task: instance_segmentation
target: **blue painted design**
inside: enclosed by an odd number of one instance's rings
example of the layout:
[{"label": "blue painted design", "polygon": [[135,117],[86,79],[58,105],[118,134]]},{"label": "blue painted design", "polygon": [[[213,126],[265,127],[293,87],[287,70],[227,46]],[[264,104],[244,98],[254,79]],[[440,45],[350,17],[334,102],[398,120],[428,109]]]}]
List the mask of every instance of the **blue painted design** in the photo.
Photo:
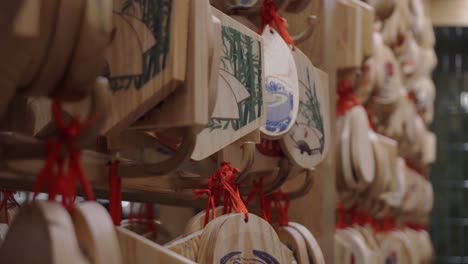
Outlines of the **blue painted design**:
[{"label": "blue painted design", "polygon": [[257,263],[262,264],[281,264],[275,258],[268,253],[263,251],[257,250],[253,250],[252,253],[253,253],[253,257],[246,257],[242,256],[242,252],[241,251],[237,251],[226,254],[225,256],[220,259],[220,264],[253,264]]},{"label": "blue painted design", "polygon": [[266,89],[272,99],[267,104],[267,113],[266,130],[271,132],[278,133],[285,131],[289,126],[292,120],[291,114],[294,107],[294,103],[293,96],[292,92],[286,90],[285,84],[279,80],[274,78],[270,77],[267,81]]}]

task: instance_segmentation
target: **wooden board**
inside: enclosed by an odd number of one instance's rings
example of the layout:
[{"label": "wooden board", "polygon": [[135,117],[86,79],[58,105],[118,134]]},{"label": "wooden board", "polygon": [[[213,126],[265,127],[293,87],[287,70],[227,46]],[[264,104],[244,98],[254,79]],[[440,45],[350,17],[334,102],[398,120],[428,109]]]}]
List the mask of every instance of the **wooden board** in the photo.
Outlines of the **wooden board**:
[{"label": "wooden board", "polygon": [[320,247],[317,241],[310,231],[304,226],[300,224],[293,222],[289,222],[289,226],[297,230],[304,239],[306,244],[307,249],[309,258],[309,263],[320,264],[325,264],[325,261]]},{"label": "wooden board", "polygon": [[339,155],[340,159],[340,164],[342,171],[343,178],[347,188],[353,189],[357,189],[359,186],[359,180],[357,176],[353,170],[352,160],[351,145],[351,117],[349,111],[343,118],[342,123],[343,121],[343,129],[341,133],[337,137],[339,140],[339,146],[337,155]]},{"label": "wooden board", "polygon": [[264,56],[266,87],[265,101],[267,109],[267,115],[266,122],[260,129],[264,136],[269,139],[278,139],[284,136],[293,126],[297,117],[299,108],[299,85],[296,64],[290,47],[285,42],[279,33],[269,27],[265,27],[262,34],[265,50],[265,56]]},{"label": "wooden board", "polygon": [[422,162],[425,164],[431,164],[436,160],[437,144],[437,139],[435,134],[427,130],[424,136],[424,141],[422,153]]},{"label": "wooden board", "polygon": [[376,15],[376,18],[380,20],[384,20],[391,16],[394,10],[396,0],[370,0],[368,1],[367,1],[370,5],[374,7]]},{"label": "wooden board", "polygon": [[390,104],[395,102],[400,97],[403,90],[401,79],[400,67],[391,49],[384,44],[381,35],[377,33],[374,44],[374,55],[376,71],[376,82],[374,90],[373,100],[377,103],[384,104]]},{"label": "wooden board", "polygon": [[[372,143],[374,158],[375,156],[375,176],[373,181],[366,192],[369,199],[374,198],[378,196],[386,189],[387,185],[390,180],[394,175],[396,158],[396,155],[392,156],[387,149],[382,141],[387,139],[390,140],[389,138],[385,138],[381,135],[371,131],[370,135],[370,139]],[[392,161],[393,157],[393,166],[391,165]],[[396,142],[393,141],[396,147]]]},{"label": "wooden board", "polygon": [[277,228],[277,233],[282,243],[286,245],[293,253],[298,264],[305,264],[310,263],[308,253],[306,246],[305,240],[297,230],[289,226],[285,226]]},{"label": "wooden board", "polygon": [[329,107],[328,88],[327,75],[314,67],[308,58],[297,48],[292,52],[295,60],[298,73],[300,93],[299,113],[295,123],[287,135],[281,138],[280,142],[283,150],[290,160],[302,167],[311,169],[318,165],[323,160],[327,153],[330,142],[329,137],[330,122]]},{"label": "wooden board", "polygon": [[[197,135],[197,142],[191,158],[195,160],[201,160],[211,155],[257,129],[265,122],[266,114],[263,101],[264,95],[263,46],[261,37],[257,34],[226,15],[213,8],[213,13],[221,20],[222,28],[222,58],[219,68],[218,97],[212,117],[208,123],[208,126]],[[234,47],[242,47],[235,51]]]},{"label": "wooden board", "polygon": [[357,106],[349,111],[351,121],[350,119],[351,139],[351,152],[352,164],[357,176],[363,184],[361,186],[366,186],[372,182],[375,176],[375,160],[371,141],[369,137],[369,124],[368,117],[365,110],[362,106]]},{"label": "wooden board", "polygon": [[15,220],[12,224],[0,250],[0,259],[5,263],[16,263],[21,264],[34,263],[43,264],[74,263],[81,264],[89,263],[80,250],[71,218],[68,212],[61,204],[54,202],[36,202],[32,204],[27,204],[22,207]]},{"label": "wooden board", "polygon": [[336,45],[335,53],[336,63],[336,68],[341,69],[357,67],[361,65],[363,56],[362,49],[361,17],[359,13],[360,9],[352,5],[347,1],[341,0],[336,3],[335,23]]},{"label": "wooden board", "polygon": [[468,26],[468,19],[465,14],[468,10],[468,2],[461,0],[453,0],[449,1],[439,0],[433,0],[428,4],[431,10],[428,10],[430,15],[430,19],[435,26],[445,27],[446,26]]},{"label": "wooden board", "polygon": [[361,27],[360,31],[362,36],[362,51],[363,59],[372,55],[373,53],[373,43],[374,21],[375,13],[373,7],[366,3],[358,0],[351,0],[349,3],[359,9],[358,13],[360,17],[360,23],[359,21]]},{"label": "wooden board", "polygon": [[86,202],[77,204],[72,212],[72,218],[77,237],[80,247],[92,264],[121,264],[122,262],[119,244],[113,223],[106,209],[96,202]]},{"label": "wooden board", "polygon": [[362,236],[358,233],[354,231],[350,228],[338,230],[335,234],[335,245],[340,248],[346,252],[345,254],[341,253],[342,259],[338,260],[344,261],[335,263],[350,263],[348,264],[357,263],[367,264],[374,263],[371,257],[371,253],[364,240]]},{"label": "wooden board", "polygon": [[[206,211],[204,210],[203,210],[191,218],[187,224],[184,230],[183,235],[186,236],[196,232],[197,231],[201,230],[204,228],[204,224]],[[217,217],[223,215],[223,207],[219,206],[215,208],[214,216]],[[209,217],[209,221],[213,220],[212,216],[212,212],[210,210]]]},{"label": "wooden board", "polygon": [[392,235],[393,232],[389,233],[383,233],[378,235],[379,243],[381,248],[382,256],[386,264],[387,263],[408,263],[408,257],[407,253],[404,248],[402,241],[398,238]]},{"label": "wooden board", "polygon": [[[189,30],[187,52],[187,59],[184,63],[186,78],[184,86],[166,98],[162,104],[157,106],[132,125],[133,129],[146,129],[157,128],[161,129],[173,127],[192,126],[205,126],[208,122],[211,113],[209,113],[210,103],[209,99],[211,84],[209,78],[210,56],[215,46],[219,44],[219,35],[214,31],[216,27],[213,23],[209,1],[204,0],[196,2],[190,1]],[[213,56],[213,60],[220,59]]]},{"label": "wooden board", "polygon": [[139,1],[126,5],[125,1],[114,0],[114,14],[113,18],[115,30],[114,40],[109,48],[109,54],[107,58],[107,75],[109,79],[112,92],[112,113],[104,131],[108,133],[117,133],[128,126],[148,111],[169,94],[177,87],[182,85],[186,77],[185,69],[188,44],[189,0],[167,0],[163,1],[151,0]]},{"label": "wooden board", "polygon": [[116,229],[119,241],[123,259],[123,263],[128,264],[145,264],[150,262],[159,263],[195,263],[149,240],[130,231],[120,227],[117,227]]},{"label": "wooden board", "polygon": [[207,231],[202,235],[202,239],[199,247],[200,251],[198,258],[198,262],[202,264],[215,263],[230,263],[235,260],[245,261],[249,260],[251,262],[255,261],[269,263],[291,263],[293,258],[290,250],[285,251],[282,244],[273,228],[265,221],[256,215],[250,214],[246,223],[244,214],[232,214],[225,218],[218,218],[209,223],[205,230],[213,229],[209,232]]},{"label": "wooden board", "polygon": [[1,247],[5,238],[9,228],[8,224],[5,224],[1,223],[0,226],[0,247]]}]

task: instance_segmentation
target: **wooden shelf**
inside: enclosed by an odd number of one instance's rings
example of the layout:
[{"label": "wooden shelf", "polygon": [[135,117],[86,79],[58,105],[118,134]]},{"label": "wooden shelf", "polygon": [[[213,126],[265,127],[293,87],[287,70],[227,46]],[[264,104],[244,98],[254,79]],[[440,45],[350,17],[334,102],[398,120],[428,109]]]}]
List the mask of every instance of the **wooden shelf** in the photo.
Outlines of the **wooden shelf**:
[{"label": "wooden shelf", "polygon": [[[122,159],[118,174],[122,177],[122,195],[124,200],[147,202],[152,202],[164,204],[191,207],[203,207],[205,201],[194,201],[191,189],[198,188],[206,188],[206,178],[202,178],[197,175],[180,170],[176,170],[166,175],[157,176],[149,174],[138,168],[134,162]],[[15,148],[15,143],[20,148],[27,148],[27,143],[32,143],[32,149],[38,150],[42,143],[34,139],[9,133],[0,133],[0,138],[3,159],[0,163],[0,187],[5,188],[27,191],[32,191],[36,179],[44,165],[44,157],[20,159],[8,159],[8,153],[13,153]],[[98,198],[108,199],[108,178],[109,168],[108,163],[112,160],[112,156],[88,150],[82,150],[81,163],[87,179],[95,191]]]}]

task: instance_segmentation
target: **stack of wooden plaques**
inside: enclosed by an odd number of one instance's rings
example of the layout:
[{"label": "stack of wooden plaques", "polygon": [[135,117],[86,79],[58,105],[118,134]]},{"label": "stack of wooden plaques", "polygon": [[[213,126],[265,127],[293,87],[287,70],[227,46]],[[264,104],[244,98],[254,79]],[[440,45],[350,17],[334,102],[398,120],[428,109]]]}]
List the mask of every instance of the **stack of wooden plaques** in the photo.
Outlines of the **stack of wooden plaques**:
[{"label": "stack of wooden plaques", "polygon": [[[426,263],[431,260],[432,254],[430,238],[424,235],[429,215],[433,205],[433,192],[431,183],[427,177],[430,164],[434,162],[435,144],[435,136],[427,129],[432,119],[435,96],[435,87],[429,76],[437,63],[433,51],[433,33],[430,27],[430,21],[420,1],[412,0],[404,1],[367,1],[375,8],[376,18],[371,39],[372,53],[363,56],[361,49],[367,46],[357,40],[349,43],[350,50],[342,50],[337,46],[337,52],[349,53],[337,59],[338,94],[337,147],[338,174],[336,184],[342,206],[351,211],[356,210],[366,212],[366,221],[352,220],[347,227],[338,229],[335,240],[338,259],[335,263],[363,262],[371,256],[372,249],[363,250],[362,239],[356,236],[357,231],[367,228],[370,232],[360,234],[366,237],[371,237],[377,241],[377,247],[371,242],[369,246],[379,252],[381,259],[369,263],[395,262],[412,263]],[[345,11],[352,12],[349,2],[342,1],[340,8],[342,17],[338,17],[337,24],[338,32],[354,32],[361,28],[358,23],[353,23]],[[345,83],[353,87],[344,92]],[[379,223],[386,228],[376,227]],[[369,253],[369,257],[362,257]]]}]

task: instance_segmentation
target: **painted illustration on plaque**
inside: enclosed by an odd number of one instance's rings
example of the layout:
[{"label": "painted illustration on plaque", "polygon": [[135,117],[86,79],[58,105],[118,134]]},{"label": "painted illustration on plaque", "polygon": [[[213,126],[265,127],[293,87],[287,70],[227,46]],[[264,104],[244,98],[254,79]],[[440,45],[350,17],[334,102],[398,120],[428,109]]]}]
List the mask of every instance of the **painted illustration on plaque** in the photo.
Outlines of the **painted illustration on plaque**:
[{"label": "painted illustration on plaque", "polygon": [[113,39],[109,47],[109,52],[107,58],[107,63],[103,75],[109,78],[112,91],[125,90],[133,88],[138,90],[165,69],[167,63],[170,43],[170,25],[172,9],[172,0],[114,0],[114,7],[113,20],[114,26]]},{"label": "painted illustration on plaque", "polygon": [[279,264],[279,261],[268,253],[263,251],[255,250],[254,249],[250,255],[248,256],[239,251],[229,253],[222,257],[219,263],[222,264]]},{"label": "painted illustration on plaque", "polygon": [[301,98],[299,106],[299,115],[294,127],[289,136],[295,144],[301,155],[307,155],[311,156],[318,153],[323,154],[325,144],[324,133],[324,127],[322,114],[320,110],[320,104],[316,90],[316,82],[310,78],[310,70],[306,67],[307,81],[300,81],[301,91]]},{"label": "painted illustration on plaque", "polygon": [[267,114],[266,123],[261,128],[261,132],[266,135],[269,139],[279,139],[284,136],[293,126],[298,115],[299,105],[299,88],[297,67],[290,47],[288,46],[279,33],[266,26],[262,33],[265,49],[265,67],[266,85],[265,102],[267,109]]},{"label": "painted illustration on plaque", "polygon": [[294,106],[294,101],[293,94],[290,89],[287,88],[287,84],[279,79],[272,77],[268,77],[266,87],[267,93],[266,98],[267,110],[267,119],[265,127],[269,132],[279,133],[285,131],[289,127],[292,120],[292,113]]},{"label": "painted illustration on plaque", "polygon": [[222,52],[219,70],[217,103],[216,104],[211,119],[208,124],[210,131],[221,129],[222,130],[230,129],[236,131],[262,116],[263,99],[262,90],[262,71],[261,42],[233,28],[226,26],[222,26]]}]

